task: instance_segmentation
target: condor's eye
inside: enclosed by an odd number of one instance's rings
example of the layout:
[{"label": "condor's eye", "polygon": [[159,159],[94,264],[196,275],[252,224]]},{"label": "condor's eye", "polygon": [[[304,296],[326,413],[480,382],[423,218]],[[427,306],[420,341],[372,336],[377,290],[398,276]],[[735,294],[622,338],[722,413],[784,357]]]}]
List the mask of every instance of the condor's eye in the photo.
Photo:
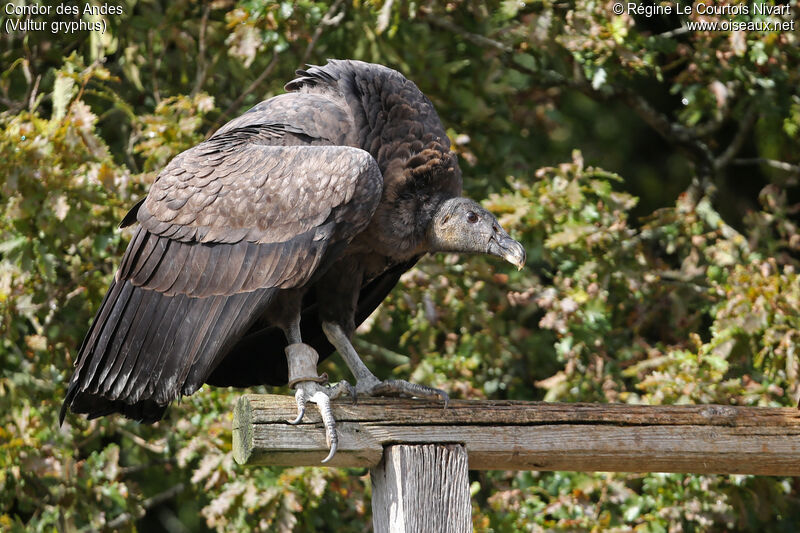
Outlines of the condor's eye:
[{"label": "condor's eye", "polygon": [[477,222],[478,222],[479,218],[478,215],[473,212],[469,211],[467,215],[467,220],[468,222],[473,224]]}]

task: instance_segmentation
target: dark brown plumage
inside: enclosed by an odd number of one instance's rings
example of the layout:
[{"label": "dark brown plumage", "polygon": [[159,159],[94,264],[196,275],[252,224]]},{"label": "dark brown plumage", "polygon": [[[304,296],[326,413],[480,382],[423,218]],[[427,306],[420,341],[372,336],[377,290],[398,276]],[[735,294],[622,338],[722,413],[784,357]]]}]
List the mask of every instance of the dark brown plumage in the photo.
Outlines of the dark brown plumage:
[{"label": "dark brown plumage", "polygon": [[[172,399],[193,393],[203,384],[244,386],[287,382],[286,337],[299,341],[292,328],[300,315],[301,341],[314,347],[324,359],[334,350],[321,324],[334,323],[349,337],[423,253],[440,250],[493,253],[521,265],[525,252],[476,203],[460,198],[461,174],[444,130],[429,100],[406,78],[386,67],[353,61],[330,61],[327,65],[298,72],[299,77],[285,86],[291,92],[266,100],[224,126],[209,139],[175,157],[159,175],[145,200],[133,208],[122,224],[139,223],[108,292],[81,347],[61,413],[62,421],[67,409],[94,417],[116,412],[148,423],[160,419]],[[468,223],[462,213],[476,214],[481,224]]]}]

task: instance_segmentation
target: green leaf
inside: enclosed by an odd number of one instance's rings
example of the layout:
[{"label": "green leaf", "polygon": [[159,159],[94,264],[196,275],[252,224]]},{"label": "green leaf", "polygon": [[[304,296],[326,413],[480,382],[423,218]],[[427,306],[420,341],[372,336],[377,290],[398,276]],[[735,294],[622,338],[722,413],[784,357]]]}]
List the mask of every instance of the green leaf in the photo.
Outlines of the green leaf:
[{"label": "green leaf", "polygon": [[23,236],[21,236],[13,239],[7,240],[0,243],[0,253],[8,253],[18,248],[27,243],[29,239]]},{"label": "green leaf", "polygon": [[59,72],[56,77],[53,92],[53,118],[57,120],[63,119],[66,115],[67,108],[77,91],[75,84],[75,80],[69,75]]}]

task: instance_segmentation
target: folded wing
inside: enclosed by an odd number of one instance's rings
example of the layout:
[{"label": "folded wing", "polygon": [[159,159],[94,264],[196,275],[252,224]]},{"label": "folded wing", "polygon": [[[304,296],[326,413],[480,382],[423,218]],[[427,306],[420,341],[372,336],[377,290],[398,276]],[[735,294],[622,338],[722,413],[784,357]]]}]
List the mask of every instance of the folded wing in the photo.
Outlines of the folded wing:
[{"label": "folded wing", "polygon": [[62,421],[67,408],[93,417],[118,412],[143,421],[159,420],[169,402],[180,394],[193,394],[271,301],[277,290],[303,286],[333,261],[344,246],[368,224],[381,197],[382,177],[373,157],[361,149],[337,146],[272,146],[280,127],[271,125],[225,132],[177,156],[161,173],[136,213],[140,224],[131,240],[115,278],[80,349],[75,369],[61,413]]}]

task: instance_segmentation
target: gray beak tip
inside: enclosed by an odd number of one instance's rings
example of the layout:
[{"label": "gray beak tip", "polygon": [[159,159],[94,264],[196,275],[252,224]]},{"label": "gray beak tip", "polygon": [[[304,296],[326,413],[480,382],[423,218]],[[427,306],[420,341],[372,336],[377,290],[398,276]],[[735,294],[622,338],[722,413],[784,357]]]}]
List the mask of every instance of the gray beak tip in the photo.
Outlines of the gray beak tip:
[{"label": "gray beak tip", "polygon": [[509,238],[501,242],[502,258],[514,265],[520,270],[525,266],[526,258],[526,252],[523,246],[518,242],[510,238]]}]

